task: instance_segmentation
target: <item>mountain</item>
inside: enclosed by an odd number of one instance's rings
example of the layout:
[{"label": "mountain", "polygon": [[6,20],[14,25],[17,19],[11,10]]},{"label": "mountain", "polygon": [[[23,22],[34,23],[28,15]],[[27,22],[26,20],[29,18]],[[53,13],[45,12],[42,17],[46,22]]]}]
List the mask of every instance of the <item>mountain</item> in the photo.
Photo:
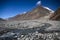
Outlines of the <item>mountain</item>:
[{"label": "mountain", "polygon": [[0,22],[7,21],[4,19],[0,18]]},{"label": "mountain", "polygon": [[50,19],[53,20],[55,20],[60,21],[60,8],[58,8],[55,12],[50,15]]},{"label": "mountain", "polygon": [[25,13],[26,14],[19,14],[15,16],[8,19],[9,20],[29,20],[34,19],[38,19],[47,15],[50,14],[51,10],[47,10],[49,9],[47,7],[39,6],[41,5],[38,6],[30,11]]}]

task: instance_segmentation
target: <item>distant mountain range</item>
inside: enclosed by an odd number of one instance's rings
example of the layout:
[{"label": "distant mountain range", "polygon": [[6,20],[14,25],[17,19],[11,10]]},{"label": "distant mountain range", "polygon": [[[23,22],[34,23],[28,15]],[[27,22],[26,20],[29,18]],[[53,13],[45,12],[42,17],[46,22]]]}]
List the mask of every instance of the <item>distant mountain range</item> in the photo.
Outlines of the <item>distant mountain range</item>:
[{"label": "distant mountain range", "polygon": [[7,21],[5,19],[1,18],[0,17],[0,22]]}]

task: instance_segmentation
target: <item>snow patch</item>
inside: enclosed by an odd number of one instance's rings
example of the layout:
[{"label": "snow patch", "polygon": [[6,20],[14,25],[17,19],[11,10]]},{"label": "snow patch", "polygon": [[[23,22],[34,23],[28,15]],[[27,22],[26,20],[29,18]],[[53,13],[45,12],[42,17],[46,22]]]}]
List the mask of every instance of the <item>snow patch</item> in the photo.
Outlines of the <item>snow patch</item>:
[{"label": "snow patch", "polygon": [[47,7],[44,7],[44,8],[49,10],[51,12],[49,13],[53,13],[55,12],[51,9]]}]

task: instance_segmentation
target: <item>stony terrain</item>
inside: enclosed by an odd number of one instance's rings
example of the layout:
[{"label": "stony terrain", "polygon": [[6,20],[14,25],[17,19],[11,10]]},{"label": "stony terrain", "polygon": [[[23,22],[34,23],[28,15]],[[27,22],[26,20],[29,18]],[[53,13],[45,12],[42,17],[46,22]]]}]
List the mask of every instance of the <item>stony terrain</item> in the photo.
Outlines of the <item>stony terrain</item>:
[{"label": "stony terrain", "polygon": [[[12,28],[18,28],[16,29],[27,28],[25,29],[29,28],[40,27],[41,29],[44,28],[46,30],[60,30],[60,21],[54,21],[50,20],[46,19],[48,20],[42,19],[40,20],[30,20],[20,21],[8,22],[6,23],[5,27]],[[12,26],[11,27],[11,25],[12,25]]]}]

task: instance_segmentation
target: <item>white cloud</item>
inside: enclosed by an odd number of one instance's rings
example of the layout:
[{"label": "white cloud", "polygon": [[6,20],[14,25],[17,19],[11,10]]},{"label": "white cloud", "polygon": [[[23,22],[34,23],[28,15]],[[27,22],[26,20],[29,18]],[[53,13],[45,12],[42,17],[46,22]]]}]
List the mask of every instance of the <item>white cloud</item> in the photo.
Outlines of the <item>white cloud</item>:
[{"label": "white cloud", "polygon": [[25,13],[27,12],[22,12]]},{"label": "white cloud", "polygon": [[39,1],[35,4],[40,5],[41,5],[41,1]]}]

